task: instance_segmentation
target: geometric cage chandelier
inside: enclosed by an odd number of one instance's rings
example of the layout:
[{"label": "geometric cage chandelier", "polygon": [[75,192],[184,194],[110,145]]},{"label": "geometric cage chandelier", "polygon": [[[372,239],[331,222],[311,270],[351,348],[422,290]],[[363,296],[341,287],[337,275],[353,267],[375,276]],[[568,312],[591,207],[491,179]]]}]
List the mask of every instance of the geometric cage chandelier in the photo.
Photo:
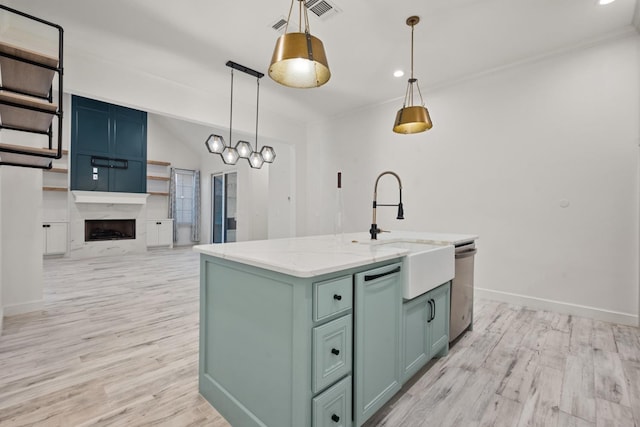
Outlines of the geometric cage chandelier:
[{"label": "geometric cage chandelier", "polygon": [[[211,134],[204,143],[210,153],[219,154],[225,164],[234,165],[242,158],[247,159],[251,168],[260,169],[264,163],[273,163],[276,156],[275,151],[272,146],[264,146],[258,152],[258,124],[259,102],[259,83],[264,74],[244,66],[231,61],[227,61],[226,65],[231,68],[231,90],[230,113],[229,138],[229,145],[227,145],[225,140],[222,136],[215,134]],[[231,146],[232,138],[233,103],[234,69],[256,77],[257,81],[256,117],[255,136],[255,151],[250,142],[241,140],[237,142],[236,146]]]}]

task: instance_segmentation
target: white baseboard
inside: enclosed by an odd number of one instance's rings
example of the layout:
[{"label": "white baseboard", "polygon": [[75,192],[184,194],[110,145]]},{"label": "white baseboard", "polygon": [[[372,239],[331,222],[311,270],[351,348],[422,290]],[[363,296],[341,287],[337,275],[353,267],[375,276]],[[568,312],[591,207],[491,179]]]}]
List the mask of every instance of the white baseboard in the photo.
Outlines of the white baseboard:
[{"label": "white baseboard", "polygon": [[581,316],[597,320],[633,326],[639,326],[639,316],[629,313],[625,313],[607,310],[599,308],[568,303],[506,292],[480,288],[475,288],[475,295],[479,297],[523,306],[566,314]]},{"label": "white baseboard", "polygon": [[38,300],[36,301],[31,301],[14,305],[4,306],[4,316],[10,316],[27,313],[44,309],[44,300]]}]

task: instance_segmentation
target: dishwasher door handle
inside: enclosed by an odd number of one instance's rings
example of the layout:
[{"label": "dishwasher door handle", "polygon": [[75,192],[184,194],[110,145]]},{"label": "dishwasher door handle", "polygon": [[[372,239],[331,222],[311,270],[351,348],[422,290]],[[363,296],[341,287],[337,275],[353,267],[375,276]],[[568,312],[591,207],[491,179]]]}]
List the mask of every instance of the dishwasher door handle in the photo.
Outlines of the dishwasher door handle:
[{"label": "dishwasher door handle", "polygon": [[383,273],[372,275],[366,275],[365,274],[364,281],[369,281],[373,280],[389,275],[400,272],[401,271],[401,267],[400,266],[396,267],[396,268]]},{"label": "dishwasher door handle", "polygon": [[455,254],[455,259],[460,259],[469,257],[474,255],[477,253],[477,249],[470,249],[472,250],[465,251],[458,253]]}]

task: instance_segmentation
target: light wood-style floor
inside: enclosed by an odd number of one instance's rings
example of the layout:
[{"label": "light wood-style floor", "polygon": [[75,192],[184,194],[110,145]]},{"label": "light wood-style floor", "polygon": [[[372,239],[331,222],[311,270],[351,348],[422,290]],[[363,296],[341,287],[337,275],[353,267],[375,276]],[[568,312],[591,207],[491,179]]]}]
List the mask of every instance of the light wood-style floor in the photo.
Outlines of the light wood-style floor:
[{"label": "light wood-style floor", "polygon": [[[78,261],[45,260],[45,311],[6,318],[0,342],[0,426],[137,426],[141,425],[226,427],[228,423],[197,393],[198,323],[198,255],[186,249],[153,251],[147,254]],[[383,426],[479,426],[640,427],[640,329],[518,307],[490,301],[477,302],[475,330],[466,334],[451,350],[448,357],[433,362],[368,423],[366,427]]]}]

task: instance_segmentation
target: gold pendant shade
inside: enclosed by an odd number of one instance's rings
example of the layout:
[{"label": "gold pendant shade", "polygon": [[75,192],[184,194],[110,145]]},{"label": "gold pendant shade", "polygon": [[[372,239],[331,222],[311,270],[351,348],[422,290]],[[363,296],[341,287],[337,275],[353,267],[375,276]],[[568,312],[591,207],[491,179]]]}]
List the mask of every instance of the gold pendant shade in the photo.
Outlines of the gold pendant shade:
[{"label": "gold pendant shade", "polygon": [[[424,104],[417,78],[414,78],[414,26],[419,23],[420,19],[418,16],[412,16],[406,19],[406,24],[411,27],[411,75],[409,79],[402,108],[397,113],[393,128],[393,132],[403,134],[410,134],[423,132],[432,128],[433,125],[428,111]],[[419,105],[414,105],[414,85],[417,90],[420,101]]]},{"label": "gold pendant shade", "polygon": [[273,53],[268,73],[273,80],[282,85],[294,88],[310,88],[319,87],[327,83],[331,76],[324,46],[321,40],[310,33],[307,7],[304,0],[298,0],[299,18],[298,32],[288,32],[295,0],[291,0],[291,5],[286,22],[285,33],[278,38]]},{"label": "gold pendant shade", "polygon": [[269,70],[269,76],[277,82],[286,86],[296,88],[310,88],[322,86],[330,79],[331,75],[322,41],[308,33],[291,32],[281,35],[276,42]]},{"label": "gold pendant shade", "polygon": [[432,122],[428,110],[423,106],[409,106],[398,110],[393,129],[395,133],[409,134],[422,132],[432,128]]}]

